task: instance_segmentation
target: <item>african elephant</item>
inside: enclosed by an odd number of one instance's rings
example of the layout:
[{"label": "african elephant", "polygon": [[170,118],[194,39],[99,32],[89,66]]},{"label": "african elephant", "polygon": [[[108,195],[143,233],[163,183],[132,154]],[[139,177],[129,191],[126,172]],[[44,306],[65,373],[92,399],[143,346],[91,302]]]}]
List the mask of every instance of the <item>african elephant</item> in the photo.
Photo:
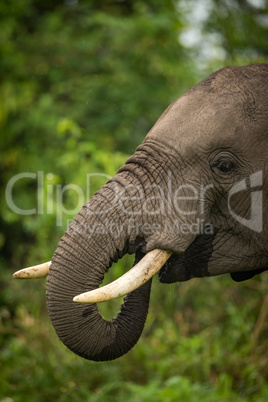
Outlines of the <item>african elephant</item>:
[{"label": "african elephant", "polygon": [[[52,323],[60,339],[75,353],[87,359],[98,361],[115,359],[129,351],[141,336],[148,310],[151,284],[150,275],[140,282],[141,286],[136,289],[132,285],[116,318],[109,322],[102,318],[95,303],[74,303],[72,297],[99,287],[108,268],[126,253],[136,253],[136,263],[151,250],[167,250],[166,256],[154,270],[159,270],[160,283],[169,283],[188,280],[192,278],[218,275],[230,273],[236,281],[247,279],[268,268],[268,217],[267,213],[268,193],[268,64],[258,64],[240,67],[228,67],[215,72],[174,101],[161,116],[135,152],[118,171],[83,207],[68,227],[54,254],[47,278],[47,306]],[[131,286],[132,278],[126,280]]]}]

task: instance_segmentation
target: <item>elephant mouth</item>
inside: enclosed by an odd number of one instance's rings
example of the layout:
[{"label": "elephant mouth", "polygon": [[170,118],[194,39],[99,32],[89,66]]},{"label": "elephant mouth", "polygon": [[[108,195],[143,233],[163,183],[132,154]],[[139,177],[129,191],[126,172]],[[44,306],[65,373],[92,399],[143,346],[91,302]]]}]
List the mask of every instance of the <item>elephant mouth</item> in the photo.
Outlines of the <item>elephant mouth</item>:
[{"label": "elephant mouth", "polygon": [[[213,252],[213,241],[218,231],[214,227],[212,233],[208,234],[201,234],[196,236],[194,240],[183,253],[173,253],[172,251],[155,249],[146,254],[146,243],[143,239],[135,248],[135,264],[133,268],[117,280],[104,287],[99,288],[86,292],[75,297],[73,301],[85,303],[93,303],[112,299],[128,293],[140,286],[148,280],[144,274],[149,269],[149,265],[154,265],[154,271],[151,270],[150,279],[153,275],[151,272],[158,273],[159,279],[161,283],[170,283],[186,281],[196,277],[203,277],[210,276],[208,269],[208,264]],[[133,286],[135,281],[136,269],[143,272],[143,276],[137,275],[141,278],[139,285]],[[147,257],[151,260],[145,269],[138,267],[141,261],[145,261]],[[123,288],[124,290],[119,290],[119,286]]]},{"label": "elephant mouth", "polygon": [[187,281],[195,277],[205,277],[210,276],[208,269],[208,264],[211,258],[214,249],[213,242],[217,232],[214,228],[213,234],[203,234],[197,235],[194,241],[187,248],[184,253],[174,253],[164,265],[158,273],[160,282],[163,283],[170,283]]},{"label": "elephant mouth", "polygon": [[[168,250],[154,249],[147,253],[142,252],[143,247],[137,247],[135,251],[135,262],[133,267],[118,279],[105,286],[96,288],[96,289],[85,292],[78,295],[73,298],[73,302],[84,303],[94,303],[111,300],[125,295],[139,288],[152,278],[153,275],[157,273],[172,254],[172,251]],[[124,251],[121,256],[110,262],[110,266],[125,254]]]}]

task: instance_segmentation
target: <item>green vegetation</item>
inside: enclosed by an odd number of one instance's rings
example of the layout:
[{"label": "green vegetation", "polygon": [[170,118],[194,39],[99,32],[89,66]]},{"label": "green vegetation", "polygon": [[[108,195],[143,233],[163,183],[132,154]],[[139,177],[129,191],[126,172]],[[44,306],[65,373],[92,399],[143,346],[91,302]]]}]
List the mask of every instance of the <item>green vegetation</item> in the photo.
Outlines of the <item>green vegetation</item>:
[{"label": "green vegetation", "polygon": [[[268,360],[267,347],[268,277],[267,273],[244,283],[236,284],[228,276],[194,281],[165,287],[154,280],[149,316],[143,336],[131,352],[116,361],[96,364],[75,356],[60,343],[48,319],[45,302],[45,281],[22,282],[12,280],[12,273],[22,267],[50,260],[68,222],[87,198],[87,176],[90,180],[90,196],[122,165],[164,110],[173,100],[215,69],[231,64],[248,64],[267,60],[267,12],[262,1],[237,0],[233,1],[204,0],[199,2],[179,0],[121,1],[72,0],[49,2],[41,0],[0,1],[0,178],[3,191],[0,195],[0,246],[1,252],[0,291],[0,401],[144,401],[268,401]],[[12,192],[12,199],[16,207],[24,210],[36,208],[38,213],[23,215],[11,209],[7,190],[11,179],[24,171],[33,175],[15,182]],[[109,281],[128,269],[133,258],[127,255],[107,275]],[[117,313],[118,301],[100,306],[102,313],[108,318]],[[82,189],[82,194],[74,191],[74,184]],[[73,190],[63,187],[71,183]]]}]

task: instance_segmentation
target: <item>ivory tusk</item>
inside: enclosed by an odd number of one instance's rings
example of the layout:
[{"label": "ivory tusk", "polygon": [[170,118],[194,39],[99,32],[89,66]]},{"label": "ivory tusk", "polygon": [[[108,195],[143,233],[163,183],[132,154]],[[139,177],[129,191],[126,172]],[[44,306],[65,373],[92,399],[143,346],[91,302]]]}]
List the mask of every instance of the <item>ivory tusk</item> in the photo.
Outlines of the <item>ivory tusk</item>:
[{"label": "ivory tusk", "polygon": [[173,251],[156,249],[147,253],[142,259],[142,260],[126,273],[116,280],[107,285],[79,295],[74,297],[73,301],[83,303],[93,303],[115,299],[116,298],[127,294],[136,289],[148,281],[152,276],[158,272],[171,255]]},{"label": "ivory tusk", "polygon": [[18,279],[28,279],[45,278],[47,275],[49,270],[50,264],[51,266],[51,261],[45,263],[31,267],[22,269],[18,271],[13,274],[13,278]]}]

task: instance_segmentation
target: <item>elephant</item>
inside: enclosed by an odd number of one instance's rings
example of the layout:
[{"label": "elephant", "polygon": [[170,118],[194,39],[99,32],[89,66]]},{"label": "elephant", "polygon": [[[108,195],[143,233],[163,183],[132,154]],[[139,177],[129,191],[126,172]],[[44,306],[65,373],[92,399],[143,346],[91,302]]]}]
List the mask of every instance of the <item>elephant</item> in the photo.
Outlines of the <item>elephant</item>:
[{"label": "elephant", "polygon": [[[157,272],[161,283],[171,283],[190,280],[195,277],[208,277],[230,273],[235,281],[245,280],[268,269],[268,151],[268,63],[250,65],[225,67],[213,73],[182,95],[169,106],[160,117],[133,154],[111,179],[86,202],[67,228],[53,256],[51,265],[47,264],[44,275],[48,272],[46,296],[48,312],[53,325],[61,341],[72,351],[83,358],[96,361],[105,361],[115,359],[127,353],[137,342],[143,330],[148,312],[152,275]],[[143,276],[138,285],[132,285],[132,270],[128,271],[125,281],[127,287],[109,298],[128,293],[117,316],[110,321],[106,321],[99,312],[96,302],[101,299],[90,299],[85,296],[81,303],[73,303],[75,295],[88,295],[99,290],[105,274],[114,262],[126,255],[135,253],[135,269],[150,254],[154,257],[150,264],[155,269],[149,276],[147,264]]]}]

